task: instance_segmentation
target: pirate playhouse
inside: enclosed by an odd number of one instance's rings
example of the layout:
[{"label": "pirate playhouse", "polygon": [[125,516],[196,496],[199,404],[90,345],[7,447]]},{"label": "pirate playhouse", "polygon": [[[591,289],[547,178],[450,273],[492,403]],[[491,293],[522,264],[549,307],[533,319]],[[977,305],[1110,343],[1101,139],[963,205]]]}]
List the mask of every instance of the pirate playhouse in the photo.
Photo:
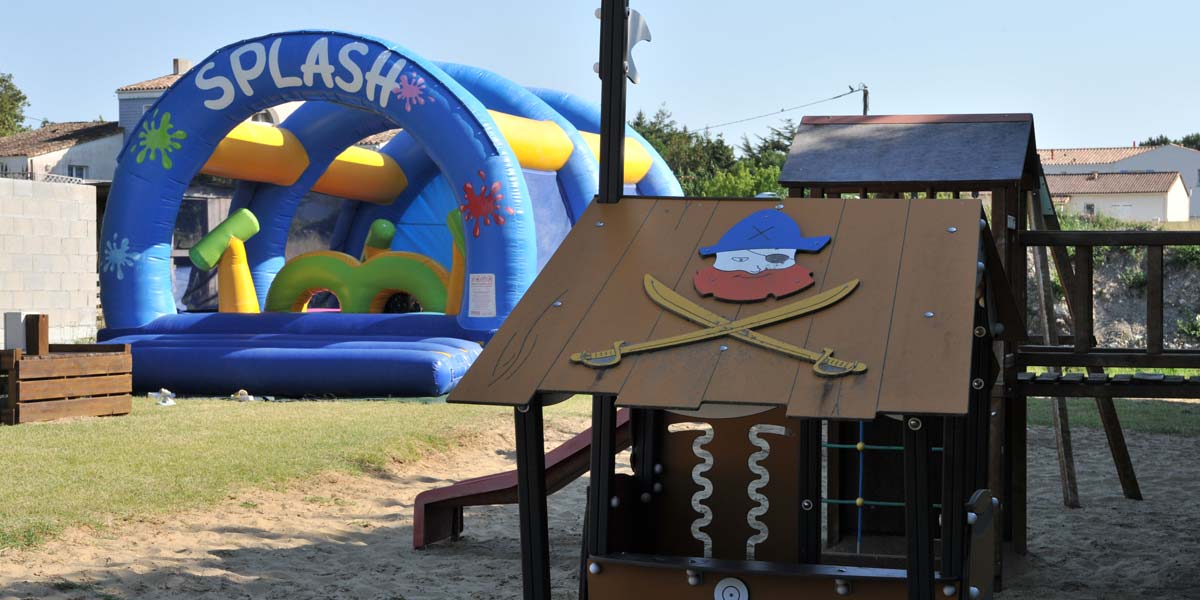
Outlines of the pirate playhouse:
[{"label": "pirate playhouse", "polygon": [[[539,585],[546,558],[540,415],[542,407],[569,393],[594,393],[593,466],[586,532],[588,598],[728,598],[832,597],[849,591],[866,598],[931,598],[932,590],[963,598],[989,594],[992,580],[992,496],[986,488],[987,399],[994,372],[984,279],[980,277],[980,205],[972,200],[799,199],[760,201],[627,197],[614,204],[593,204],[450,399],[517,406],[524,543],[533,585]],[[823,427],[838,420],[858,420],[902,431],[900,444],[864,439],[845,445],[857,454],[860,486],[834,498],[823,494],[822,454],[843,449],[822,446]],[[891,536],[857,537],[858,550],[823,553],[821,508],[832,503],[854,506],[862,519],[898,524]],[[616,406],[632,406],[633,475],[614,474],[613,453]],[[902,476],[873,473],[877,454],[902,453]]]},{"label": "pirate playhouse", "polygon": [[[574,393],[592,394],[591,464],[580,579],[581,597],[595,599],[718,598],[988,598],[994,584],[996,503],[988,487],[989,394],[997,373],[992,334],[1003,330],[992,298],[1005,284],[978,199],[711,199],[620,196],[619,154],[625,80],[613,74],[626,53],[625,2],[604,1],[600,68],[605,97],[601,191],[453,393],[449,401],[515,406],[525,598],[550,598],[542,409]],[[619,406],[630,408],[631,474],[615,472]],[[825,506],[845,506],[857,519],[834,524],[822,521]],[[833,444],[826,432],[856,426],[858,438]],[[832,457],[843,452],[854,456],[833,466]]]}]

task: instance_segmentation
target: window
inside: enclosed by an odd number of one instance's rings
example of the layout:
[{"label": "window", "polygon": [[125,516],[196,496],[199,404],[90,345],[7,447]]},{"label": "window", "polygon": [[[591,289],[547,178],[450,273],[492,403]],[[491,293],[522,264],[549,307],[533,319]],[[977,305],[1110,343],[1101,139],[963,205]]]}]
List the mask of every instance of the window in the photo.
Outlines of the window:
[{"label": "window", "polygon": [[1095,216],[1095,203],[1086,203],[1085,206],[1085,213],[1090,216]]},{"label": "window", "polygon": [[88,170],[87,166],[81,165],[68,165],[67,171],[68,176],[86,179]]}]

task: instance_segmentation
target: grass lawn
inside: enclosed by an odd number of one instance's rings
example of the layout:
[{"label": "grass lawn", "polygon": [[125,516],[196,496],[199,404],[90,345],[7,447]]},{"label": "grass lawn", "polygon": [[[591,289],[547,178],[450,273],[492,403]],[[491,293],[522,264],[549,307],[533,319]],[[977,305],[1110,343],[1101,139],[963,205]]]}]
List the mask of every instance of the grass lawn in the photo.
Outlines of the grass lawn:
[{"label": "grass lawn", "polygon": [[[156,407],[151,399],[136,397],[132,415],[0,428],[0,448],[4,448],[4,478],[0,490],[0,548],[33,546],[71,525],[101,526],[109,521],[160,514],[217,502],[242,489],[272,487],[330,470],[357,473],[376,471],[392,461],[411,461],[433,451],[444,450],[478,430],[511,425],[511,409],[454,405],[433,401],[335,401],[276,403],[181,399],[175,407]],[[547,410],[547,416],[587,416],[591,405],[582,397]]]},{"label": "grass lawn", "polygon": [[[1127,432],[1144,432],[1194,436],[1200,436],[1200,404],[1194,404],[1153,400],[1137,400],[1115,399],[1114,404],[1123,429]],[[1094,400],[1086,398],[1071,398],[1067,400],[1070,427],[1102,427]],[[1052,424],[1049,399],[1035,398],[1028,402],[1028,424],[1048,426]]]}]

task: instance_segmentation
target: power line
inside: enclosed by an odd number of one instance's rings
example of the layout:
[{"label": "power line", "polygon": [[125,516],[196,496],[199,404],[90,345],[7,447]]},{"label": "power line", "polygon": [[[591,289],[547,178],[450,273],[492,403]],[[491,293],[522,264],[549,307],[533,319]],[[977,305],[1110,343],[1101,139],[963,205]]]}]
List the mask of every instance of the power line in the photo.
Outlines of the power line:
[{"label": "power line", "polygon": [[858,87],[851,86],[848,91],[826,98],[795,106],[786,108],[782,108],[777,111],[771,112],[714,125],[704,126],[703,131],[707,132],[714,129],[782,114],[841,98],[852,94],[861,92],[866,93],[867,88],[865,84],[860,83]]}]

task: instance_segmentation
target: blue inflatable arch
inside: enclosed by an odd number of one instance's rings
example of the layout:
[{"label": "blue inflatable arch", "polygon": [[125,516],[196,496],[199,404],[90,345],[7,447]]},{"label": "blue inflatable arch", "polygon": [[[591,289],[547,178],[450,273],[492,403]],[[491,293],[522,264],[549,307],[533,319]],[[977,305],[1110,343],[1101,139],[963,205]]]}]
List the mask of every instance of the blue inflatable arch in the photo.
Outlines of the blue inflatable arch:
[{"label": "blue inflatable arch", "polygon": [[[467,273],[486,275],[464,300],[458,324],[468,330],[494,330],[513,308],[535,275],[532,261],[523,258],[535,255],[532,210],[518,162],[482,104],[435,65],[396,45],[372,38],[328,31],[297,31],[249,39],[220,49],[183,77],[148,110],[120,155],[103,227],[101,287],[107,325],[113,328],[134,328],[176,312],[171,286],[170,254],[172,233],[184,190],[226,134],[257,111],[288,101],[326,101],[372,113],[405,131],[422,147],[454,189],[463,194],[465,217],[481,221],[479,236],[467,235]],[[426,102],[410,110],[390,96],[402,74],[425,79]]]}]

